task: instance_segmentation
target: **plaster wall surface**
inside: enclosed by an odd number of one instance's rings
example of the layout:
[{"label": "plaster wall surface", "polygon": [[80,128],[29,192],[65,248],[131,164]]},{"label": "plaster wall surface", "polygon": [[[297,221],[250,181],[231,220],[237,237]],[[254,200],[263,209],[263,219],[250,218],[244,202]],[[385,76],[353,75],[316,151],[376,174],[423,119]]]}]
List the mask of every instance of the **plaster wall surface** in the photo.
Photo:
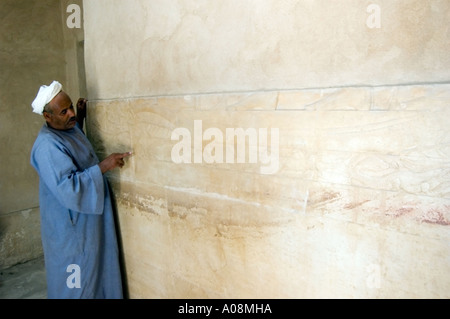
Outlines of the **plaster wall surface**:
[{"label": "plaster wall surface", "polygon": [[[448,298],[450,289],[449,234],[450,221],[449,140],[450,61],[448,57],[450,4],[446,1],[377,1],[381,11],[381,27],[372,29],[367,26],[369,1],[300,1],[84,1],[87,85],[90,99],[88,119],[89,136],[101,158],[112,152],[134,151],[124,168],[109,174],[116,200],[130,298]],[[250,129],[266,145],[225,136],[229,129]],[[237,154],[241,146],[245,146],[245,163],[226,160],[227,151]],[[263,172],[271,157],[274,171]],[[256,147],[257,160],[252,162],[249,156]],[[183,152],[178,152],[177,146],[184,145]],[[181,156],[185,163],[175,163]]]},{"label": "plaster wall surface", "polygon": [[345,86],[413,84],[427,82],[444,82],[449,80],[449,33],[450,3],[445,0],[428,1],[412,0],[390,1],[386,0],[376,1],[379,11],[380,28],[373,24],[371,18],[376,12],[369,6],[376,2],[354,0],[340,1],[318,0],[314,1],[234,0],[211,2],[207,0],[155,1],[131,0],[125,3],[119,0],[86,0],[85,25],[89,43],[86,48],[89,92],[92,98],[108,99],[172,94],[240,92],[281,89],[315,88]]}]

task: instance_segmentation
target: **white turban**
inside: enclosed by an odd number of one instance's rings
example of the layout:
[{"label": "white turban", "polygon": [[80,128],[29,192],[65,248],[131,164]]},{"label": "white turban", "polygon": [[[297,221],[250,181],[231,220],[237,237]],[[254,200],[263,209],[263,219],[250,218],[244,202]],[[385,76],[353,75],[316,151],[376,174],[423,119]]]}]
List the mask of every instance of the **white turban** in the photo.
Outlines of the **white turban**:
[{"label": "white turban", "polygon": [[42,115],[43,113],[44,108],[62,89],[62,85],[57,81],[53,81],[51,85],[49,86],[44,85],[40,87],[39,91],[35,99],[32,103],[33,112]]}]

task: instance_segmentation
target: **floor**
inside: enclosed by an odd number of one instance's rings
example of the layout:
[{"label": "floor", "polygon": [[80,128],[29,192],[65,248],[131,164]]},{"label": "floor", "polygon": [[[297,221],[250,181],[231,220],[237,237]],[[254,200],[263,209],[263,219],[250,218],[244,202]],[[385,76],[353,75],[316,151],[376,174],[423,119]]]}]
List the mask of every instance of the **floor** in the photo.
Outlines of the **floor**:
[{"label": "floor", "polygon": [[23,264],[20,264],[4,270],[0,270],[0,299],[47,299],[45,270],[44,265],[44,258],[42,257]]}]

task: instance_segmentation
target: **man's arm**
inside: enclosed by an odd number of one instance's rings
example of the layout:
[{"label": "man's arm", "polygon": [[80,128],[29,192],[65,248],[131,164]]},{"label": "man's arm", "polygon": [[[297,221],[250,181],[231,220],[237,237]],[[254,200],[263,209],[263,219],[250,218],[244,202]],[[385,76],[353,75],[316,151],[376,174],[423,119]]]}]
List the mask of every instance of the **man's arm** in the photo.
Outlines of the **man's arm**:
[{"label": "man's arm", "polygon": [[103,211],[105,189],[104,186],[104,178],[100,168],[96,165],[82,170],[74,164],[74,160],[63,143],[57,139],[51,137],[40,140],[38,147],[32,149],[31,159],[31,163],[38,173],[41,180],[52,194],[51,198],[57,198],[62,206],[70,210],[86,214],[101,214]]},{"label": "man's arm", "polygon": [[87,100],[83,98],[80,98],[78,101],[76,106],[77,110],[77,121],[79,125],[81,130],[83,130],[84,122],[86,116]]}]

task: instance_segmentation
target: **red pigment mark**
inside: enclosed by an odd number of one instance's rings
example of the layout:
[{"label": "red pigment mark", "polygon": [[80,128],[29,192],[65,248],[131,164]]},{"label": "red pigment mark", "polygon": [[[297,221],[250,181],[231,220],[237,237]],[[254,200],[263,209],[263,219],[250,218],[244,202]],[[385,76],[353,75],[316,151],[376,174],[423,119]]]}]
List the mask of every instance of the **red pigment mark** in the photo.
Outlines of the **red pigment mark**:
[{"label": "red pigment mark", "polygon": [[325,192],[321,197],[319,201],[320,202],[326,201],[330,201],[336,199],[340,195],[339,193],[331,192]]},{"label": "red pigment mark", "polygon": [[364,200],[366,201],[352,203],[348,203],[348,204],[344,206],[344,209],[353,209],[366,203],[370,201],[371,200]]},{"label": "red pigment mark", "polygon": [[389,216],[397,218],[406,214],[410,213],[415,209],[410,207],[409,208],[405,207],[401,207],[401,208],[391,211],[385,213],[386,216]]},{"label": "red pigment mark", "polygon": [[447,220],[440,211],[436,209],[433,209],[428,211],[425,215],[421,216],[421,222],[423,222],[433,224],[437,224],[441,225],[446,226],[450,225],[450,221]]}]

